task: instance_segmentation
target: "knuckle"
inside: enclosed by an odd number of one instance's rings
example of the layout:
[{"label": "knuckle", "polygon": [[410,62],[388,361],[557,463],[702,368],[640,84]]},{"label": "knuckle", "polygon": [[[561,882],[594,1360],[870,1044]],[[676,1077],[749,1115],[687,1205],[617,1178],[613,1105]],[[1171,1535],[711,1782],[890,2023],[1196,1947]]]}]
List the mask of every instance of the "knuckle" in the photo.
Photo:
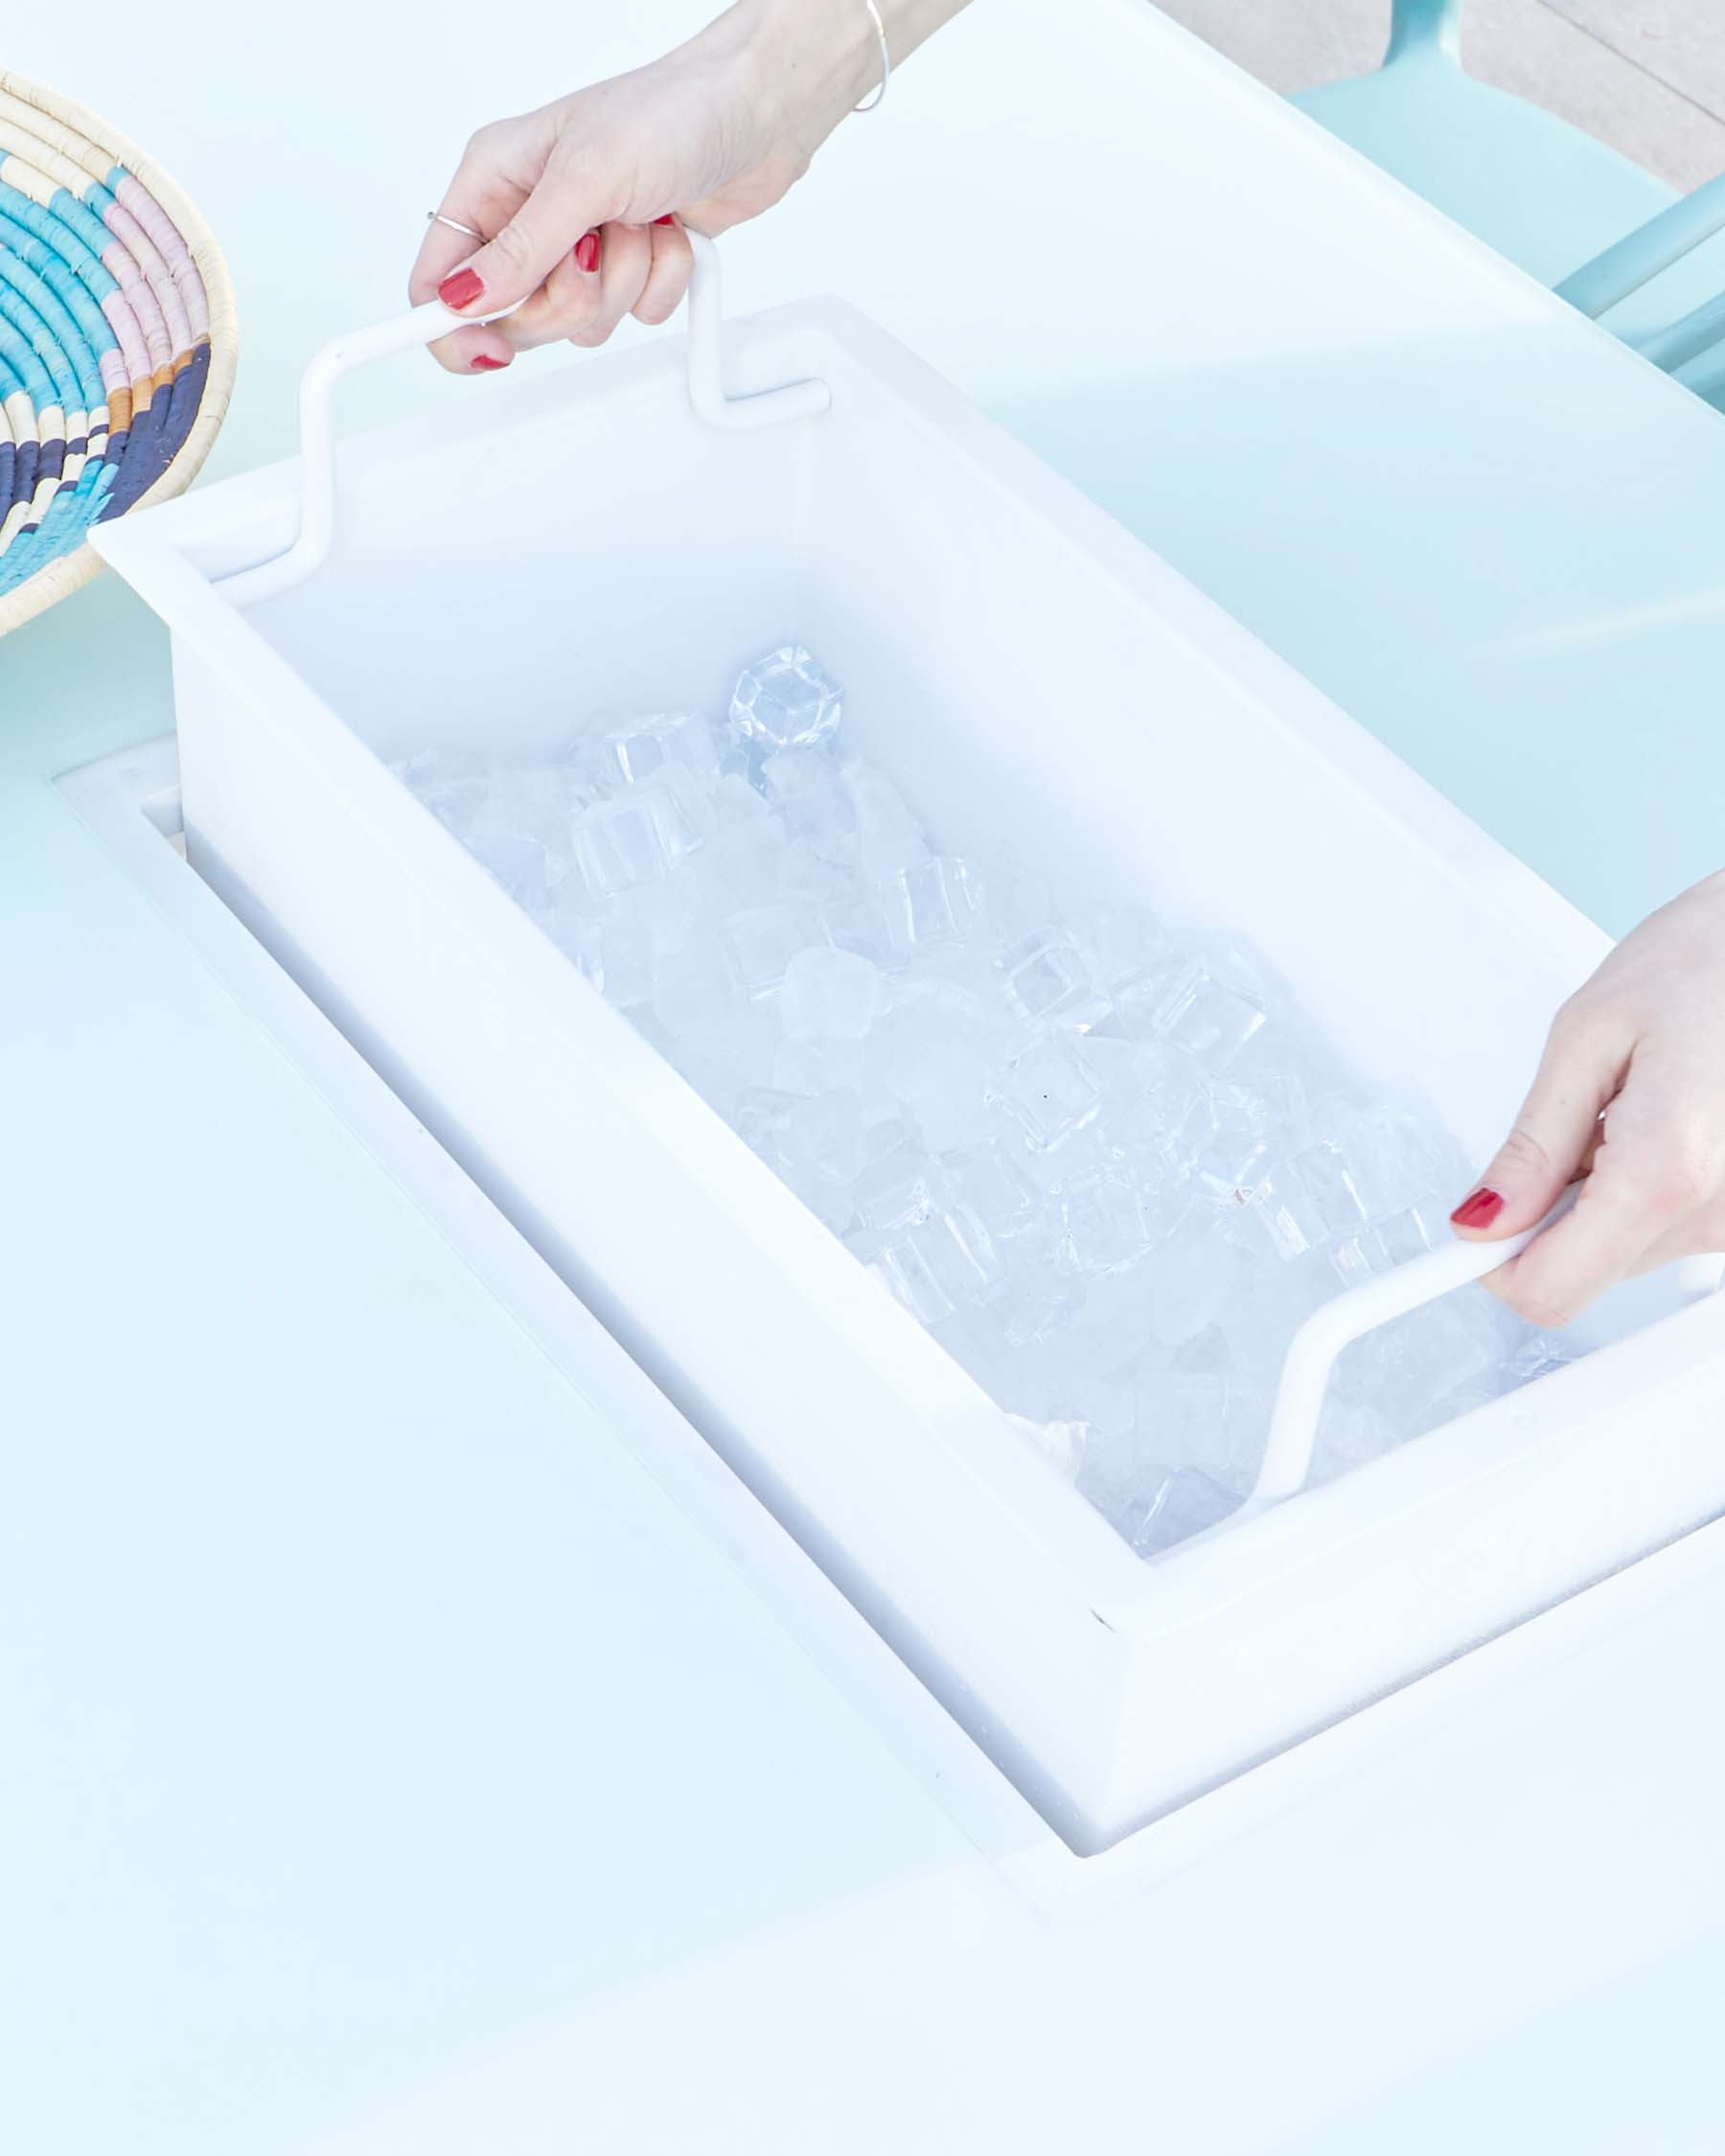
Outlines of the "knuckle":
[{"label": "knuckle", "polygon": [[1545,1178],[1554,1171],[1551,1151],[1534,1130],[1524,1120],[1518,1119],[1500,1148],[1496,1165],[1530,1178]]},{"label": "knuckle", "polygon": [[1553,1017],[1550,1029],[1550,1037],[1554,1044],[1570,1044],[1590,1037],[1596,1029],[1598,1018],[1596,1000],[1585,988],[1576,992],[1559,1006]]},{"label": "knuckle", "polygon": [[529,255],[527,238],[518,223],[510,223],[502,228],[490,242],[488,250],[494,263],[512,276],[518,276],[524,273],[528,265]]}]

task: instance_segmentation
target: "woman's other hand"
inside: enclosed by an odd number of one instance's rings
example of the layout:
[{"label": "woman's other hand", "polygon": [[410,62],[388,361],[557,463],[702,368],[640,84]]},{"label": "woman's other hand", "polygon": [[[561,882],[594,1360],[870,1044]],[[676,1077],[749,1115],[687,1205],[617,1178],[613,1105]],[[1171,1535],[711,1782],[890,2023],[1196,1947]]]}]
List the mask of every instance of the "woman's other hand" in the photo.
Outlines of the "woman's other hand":
[{"label": "woman's other hand", "polygon": [[1574,1179],[1583,1178],[1575,1208],[1485,1282],[1522,1316],[1543,1328],[1559,1328],[1620,1279],[1690,1254],[1725,1250],[1725,877],[1708,879],[1642,923],[1558,1012],[1533,1086],[1507,1138],[1477,1186],[1451,1215],[1456,1230],[1469,1240],[1489,1241],[1533,1227]]},{"label": "woman's other hand", "polygon": [[[438,295],[456,310],[482,315],[513,309],[505,319],[458,331],[431,348],[446,368],[464,373],[505,367],[519,350],[564,337],[586,347],[603,343],[628,313],[654,324],[672,315],[689,285],[693,260],[681,220],[711,236],[761,213],[782,197],[836,126],[880,81],[880,41],[865,0],[742,0],[688,43],[650,65],[477,131],[438,206],[442,215],[487,237],[479,245],[447,224],[430,223],[408,286],[416,304]],[[963,4],[963,0],[883,0],[882,12],[895,64]]]}]

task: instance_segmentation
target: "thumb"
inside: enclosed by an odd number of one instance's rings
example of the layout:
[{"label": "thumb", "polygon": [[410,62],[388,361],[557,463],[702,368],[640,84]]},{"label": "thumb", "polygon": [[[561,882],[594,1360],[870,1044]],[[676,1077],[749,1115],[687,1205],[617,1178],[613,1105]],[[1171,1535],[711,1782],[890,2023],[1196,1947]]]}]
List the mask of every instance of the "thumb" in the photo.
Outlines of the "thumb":
[{"label": "thumb", "polygon": [[570,161],[553,156],[537,185],[505,225],[443,280],[437,290],[445,304],[460,311],[483,315],[518,306],[539,288],[555,266],[589,233],[605,221],[608,213],[599,188]]},{"label": "thumb", "polygon": [[1478,1182],[1450,1214],[1452,1226],[1462,1236],[1483,1241],[1496,1240],[1536,1226],[1570,1182],[1588,1166],[1597,1140],[1598,1117],[1619,1088],[1628,1058],[1615,1028],[1584,1005],[1566,1005],[1552,1025],[1535,1079],[1510,1132]]}]

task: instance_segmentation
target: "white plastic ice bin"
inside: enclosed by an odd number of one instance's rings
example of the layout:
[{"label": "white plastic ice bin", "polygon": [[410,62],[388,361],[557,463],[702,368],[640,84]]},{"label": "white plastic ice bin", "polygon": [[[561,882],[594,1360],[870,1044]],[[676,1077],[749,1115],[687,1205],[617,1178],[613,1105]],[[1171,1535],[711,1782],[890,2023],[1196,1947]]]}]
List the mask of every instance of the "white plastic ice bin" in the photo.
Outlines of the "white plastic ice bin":
[{"label": "white plastic ice bin", "polygon": [[1506,1127],[1555,1004],[1599,959],[1606,939],[1226,616],[878,330],[841,305],[814,302],[735,325],[726,342],[734,387],[824,381],[831,407],[738,434],[696,416],[673,343],[477,387],[460,413],[371,435],[345,450],[333,554],[302,583],[242,608],[218,579],[281,552],[297,527],[294,464],[231,481],[101,530],[108,559],[171,624],[189,850],[196,865],[1072,1844],[1090,1850],[1724,1509],[1725,1298],[1684,1307],[1670,1278],[1610,1298],[1595,1323],[1618,1342],[1354,1474],[1145,1567],[1009,1428],[992,1404],[582,977],[385,768],[385,758],[479,736],[510,754],[540,754],[598,711],[717,703],[741,662],[794,635],[847,685],[847,724],[955,851],[1013,842],[1071,896],[1133,897],[1250,934],[1356,1065],[1392,1082],[1411,1072],[1481,1158]]}]

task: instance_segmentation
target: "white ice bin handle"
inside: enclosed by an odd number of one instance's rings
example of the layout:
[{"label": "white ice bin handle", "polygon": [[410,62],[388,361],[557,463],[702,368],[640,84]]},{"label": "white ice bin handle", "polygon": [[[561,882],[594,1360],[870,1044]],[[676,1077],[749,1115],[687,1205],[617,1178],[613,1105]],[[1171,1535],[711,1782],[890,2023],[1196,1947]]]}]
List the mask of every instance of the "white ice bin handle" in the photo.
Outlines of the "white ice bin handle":
[{"label": "white ice bin handle", "polygon": [[[334,393],[341,378],[356,367],[437,339],[482,317],[456,314],[437,300],[379,324],[347,333],[325,345],[310,362],[300,385],[301,508],[298,534],[287,551],[220,579],[223,595],[242,606],[279,595],[315,572],[331,555],[336,525],[336,473]],[[718,251],[709,239],[684,227],[695,260],[689,293],[688,392],[692,407],[705,424],[726,431],[743,432],[821,413],[831,406],[828,383],[812,378],[742,396],[728,396],[723,383],[722,279]]]},{"label": "white ice bin handle", "polygon": [[1535,1227],[1507,1238],[1485,1243],[1451,1242],[1340,1295],[1308,1317],[1293,1336],[1277,1388],[1264,1455],[1253,1488],[1234,1521],[1298,1494],[1308,1476],[1329,1377],[1340,1352],[1363,1335],[1491,1272],[1524,1250],[1537,1235],[1574,1206],[1580,1186],[1573,1186]]}]

